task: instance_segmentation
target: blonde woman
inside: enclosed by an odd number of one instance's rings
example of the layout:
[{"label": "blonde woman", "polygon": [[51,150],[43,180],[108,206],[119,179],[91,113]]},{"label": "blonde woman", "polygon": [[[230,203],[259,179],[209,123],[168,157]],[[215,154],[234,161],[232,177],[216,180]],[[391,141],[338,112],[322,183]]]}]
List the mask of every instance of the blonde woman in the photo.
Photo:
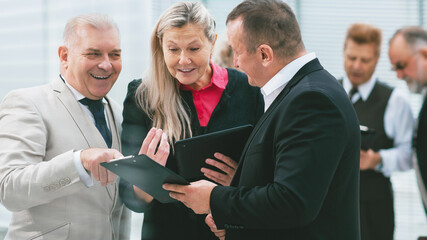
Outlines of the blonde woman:
[{"label": "blonde woman", "polygon": [[[215,21],[201,3],[180,2],[167,9],[161,16],[152,34],[151,43],[152,64],[142,80],[134,80],[129,84],[127,96],[124,103],[122,141],[124,154],[146,154],[172,170],[177,171],[176,161],[168,147],[178,140],[221,130],[246,124],[255,124],[262,114],[264,106],[260,89],[249,86],[247,76],[233,69],[222,68],[210,60],[216,39]],[[134,211],[145,213],[142,234],[142,239],[217,239],[205,223],[205,216],[196,214],[181,203],[161,204],[143,191],[122,180],[120,194],[127,207]],[[237,166],[235,161],[221,154],[214,154],[218,160],[210,159],[209,164],[216,166],[225,173],[221,173],[206,169],[201,169],[207,178],[223,185],[229,185]],[[157,155],[150,151],[156,148],[157,143],[161,143]]]}]

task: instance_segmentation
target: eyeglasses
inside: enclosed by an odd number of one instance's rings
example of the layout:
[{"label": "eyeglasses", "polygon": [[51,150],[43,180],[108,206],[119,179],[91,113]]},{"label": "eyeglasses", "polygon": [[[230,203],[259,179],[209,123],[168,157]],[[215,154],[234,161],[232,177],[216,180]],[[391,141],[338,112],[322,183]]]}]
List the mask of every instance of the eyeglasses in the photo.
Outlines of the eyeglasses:
[{"label": "eyeglasses", "polygon": [[406,63],[402,63],[398,62],[396,65],[392,66],[391,70],[394,71],[402,70],[405,69],[408,64],[406,61]]},{"label": "eyeglasses", "polygon": [[407,61],[401,62],[396,63],[394,66],[392,66],[391,70],[394,71],[403,70],[408,66],[409,62],[415,59],[418,54],[417,52],[416,54],[408,56],[406,60]]}]

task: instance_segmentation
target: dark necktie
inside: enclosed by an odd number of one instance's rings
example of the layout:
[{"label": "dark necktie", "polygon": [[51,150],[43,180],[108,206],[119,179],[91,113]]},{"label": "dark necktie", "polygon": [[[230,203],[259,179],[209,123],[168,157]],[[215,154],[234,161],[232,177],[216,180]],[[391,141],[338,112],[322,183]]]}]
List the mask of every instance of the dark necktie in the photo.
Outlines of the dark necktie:
[{"label": "dark necktie", "polygon": [[350,100],[352,100],[352,98],[354,95],[354,94],[358,92],[358,91],[357,87],[355,87],[353,86],[349,92],[349,94],[348,95]]},{"label": "dark necktie", "polygon": [[79,102],[87,106],[93,115],[95,120],[95,124],[97,128],[103,137],[109,148],[111,147],[112,143],[112,138],[110,130],[108,128],[105,117],[104,112],[104,106],[102,102],[102,99],[98,100],[93,100],[86,98],[82,98],[84,99],[79,100]]}]

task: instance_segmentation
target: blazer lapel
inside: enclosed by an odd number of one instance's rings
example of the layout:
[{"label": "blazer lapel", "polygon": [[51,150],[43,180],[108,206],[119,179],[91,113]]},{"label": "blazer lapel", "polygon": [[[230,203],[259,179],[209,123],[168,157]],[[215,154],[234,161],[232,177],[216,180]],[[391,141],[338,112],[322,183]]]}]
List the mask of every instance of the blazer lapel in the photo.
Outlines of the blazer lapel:
[{"label": "blazer lapel", "polygon": [[110,129],[112,137],[112,146],[111,148],[121,151],[121,147],[120,138],[119,128],[118,124],[121,124],[116,117],[117,112],[115,111],[119,111],[118,109],[114,109],[113,107],[113,103],[111,101],[108,97],[105,97],[106,101],[108,102],[108,106],[105,106],[108,122]]},{"label": "blazer lapel", "polygon": [[[54,81],[51,84],[53,89],[57,94],[58,99],[59,99],[67,110],[79,129],[81,134],[83,135],[86,140],[87,146],[88,148],[99,147],[108,148],[102,136],[96,127],[92,122],[89,117],[82,109],[80,105],[71,91],[65,84],[60,77]],[[114,199],[115,191],[115,183],[111,187],[109,183],[106,188],[107,193],[111,199]],[[117,124],[113,123],[113,128],[116,129],[116,125]],[[114,137],[113,139],[118,137],[115,133]],[[113,131],[117,134],[117,129]],[[117,138],[115,143],[118,145]],[[108,110],[107,109],[107,113],[112,111]],[[114,120],[113,117],[109,118]]]},{"label": "blazer lapel", "polygon": [[57,92],[57,96],[67,110],[79,129],[80,129],[81,134],[85,137],[88,147],[103,147],[108,148],[102,136],[97,129],[85,112],[84,112],[71,91],[59,77],[52,84],[52,86],[54,91]]},{"label": "blazer lapel", "polygon": [[299,83],[302,78],[314,71],[322,70],[323,68],[318,59],[316,58],[304,65],[292,78],[266,111],[261,117],[257,124],[256,124],[247,141],[244,148],[238,164],[238,167],[234,176],[232,180],[232,184],[236,182],[239,177],[245,156],[247,152],[249,146],[257,133],[263,125],[266,119],[270,116],[272,112],[276,111],[276,109],[280,103],[288,94],[292,89],[295,86]]},{"label": "blazer lapel", "polygon": [[[120,136],[117,124],[120,124],[115,117],[115,113],[116,113],[113,109],[113,104],[108,97],[105,97],[108,103],[108,106],[105,106],[108,122],[112,137],[112,144],[111,148],[116,150],[121,151]],[[118,196],[117,191],[118,193],[118,185],[116,184],[108,184],[107,186],[107,190],[109,194],[112,199],[117,198]]]}]

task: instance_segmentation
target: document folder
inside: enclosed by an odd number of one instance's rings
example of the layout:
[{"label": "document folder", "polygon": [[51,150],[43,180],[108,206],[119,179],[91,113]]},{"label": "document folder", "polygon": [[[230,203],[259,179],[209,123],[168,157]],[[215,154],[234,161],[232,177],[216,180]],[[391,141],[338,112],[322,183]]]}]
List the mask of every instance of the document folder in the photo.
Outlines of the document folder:
[{"label": "document folder", "polygon": [[165,183],[171,183],[183,185],[187,185],[190,183],[171,170],[159,164],[145,155],[141,155],[137,156],[130,156],[119,159],[116,159],[109,162],[103,162],[101,165],[130,183],[138,187],[155,198],[157,201],[164,203],[176,202],[177,201],[169,196],[169,191],[164,190],[161,186]]},{"label": "document folder", "polygon": [[221,172],[219,169],[205,163],[206,158],[214,159],[214,153],[218,152],[232,158],[234,161],[238,162],[241,156],[244,147],[249,136],[253,129],[252,125],[244,125],[242,126],[236,127],[211,133],[177,141],[174,145],[175,156],[178,167],[178,173],[186,179],[192,181],[198,180],[203,178],[203,174],[201,170],[202,167],[209,168]]}]

